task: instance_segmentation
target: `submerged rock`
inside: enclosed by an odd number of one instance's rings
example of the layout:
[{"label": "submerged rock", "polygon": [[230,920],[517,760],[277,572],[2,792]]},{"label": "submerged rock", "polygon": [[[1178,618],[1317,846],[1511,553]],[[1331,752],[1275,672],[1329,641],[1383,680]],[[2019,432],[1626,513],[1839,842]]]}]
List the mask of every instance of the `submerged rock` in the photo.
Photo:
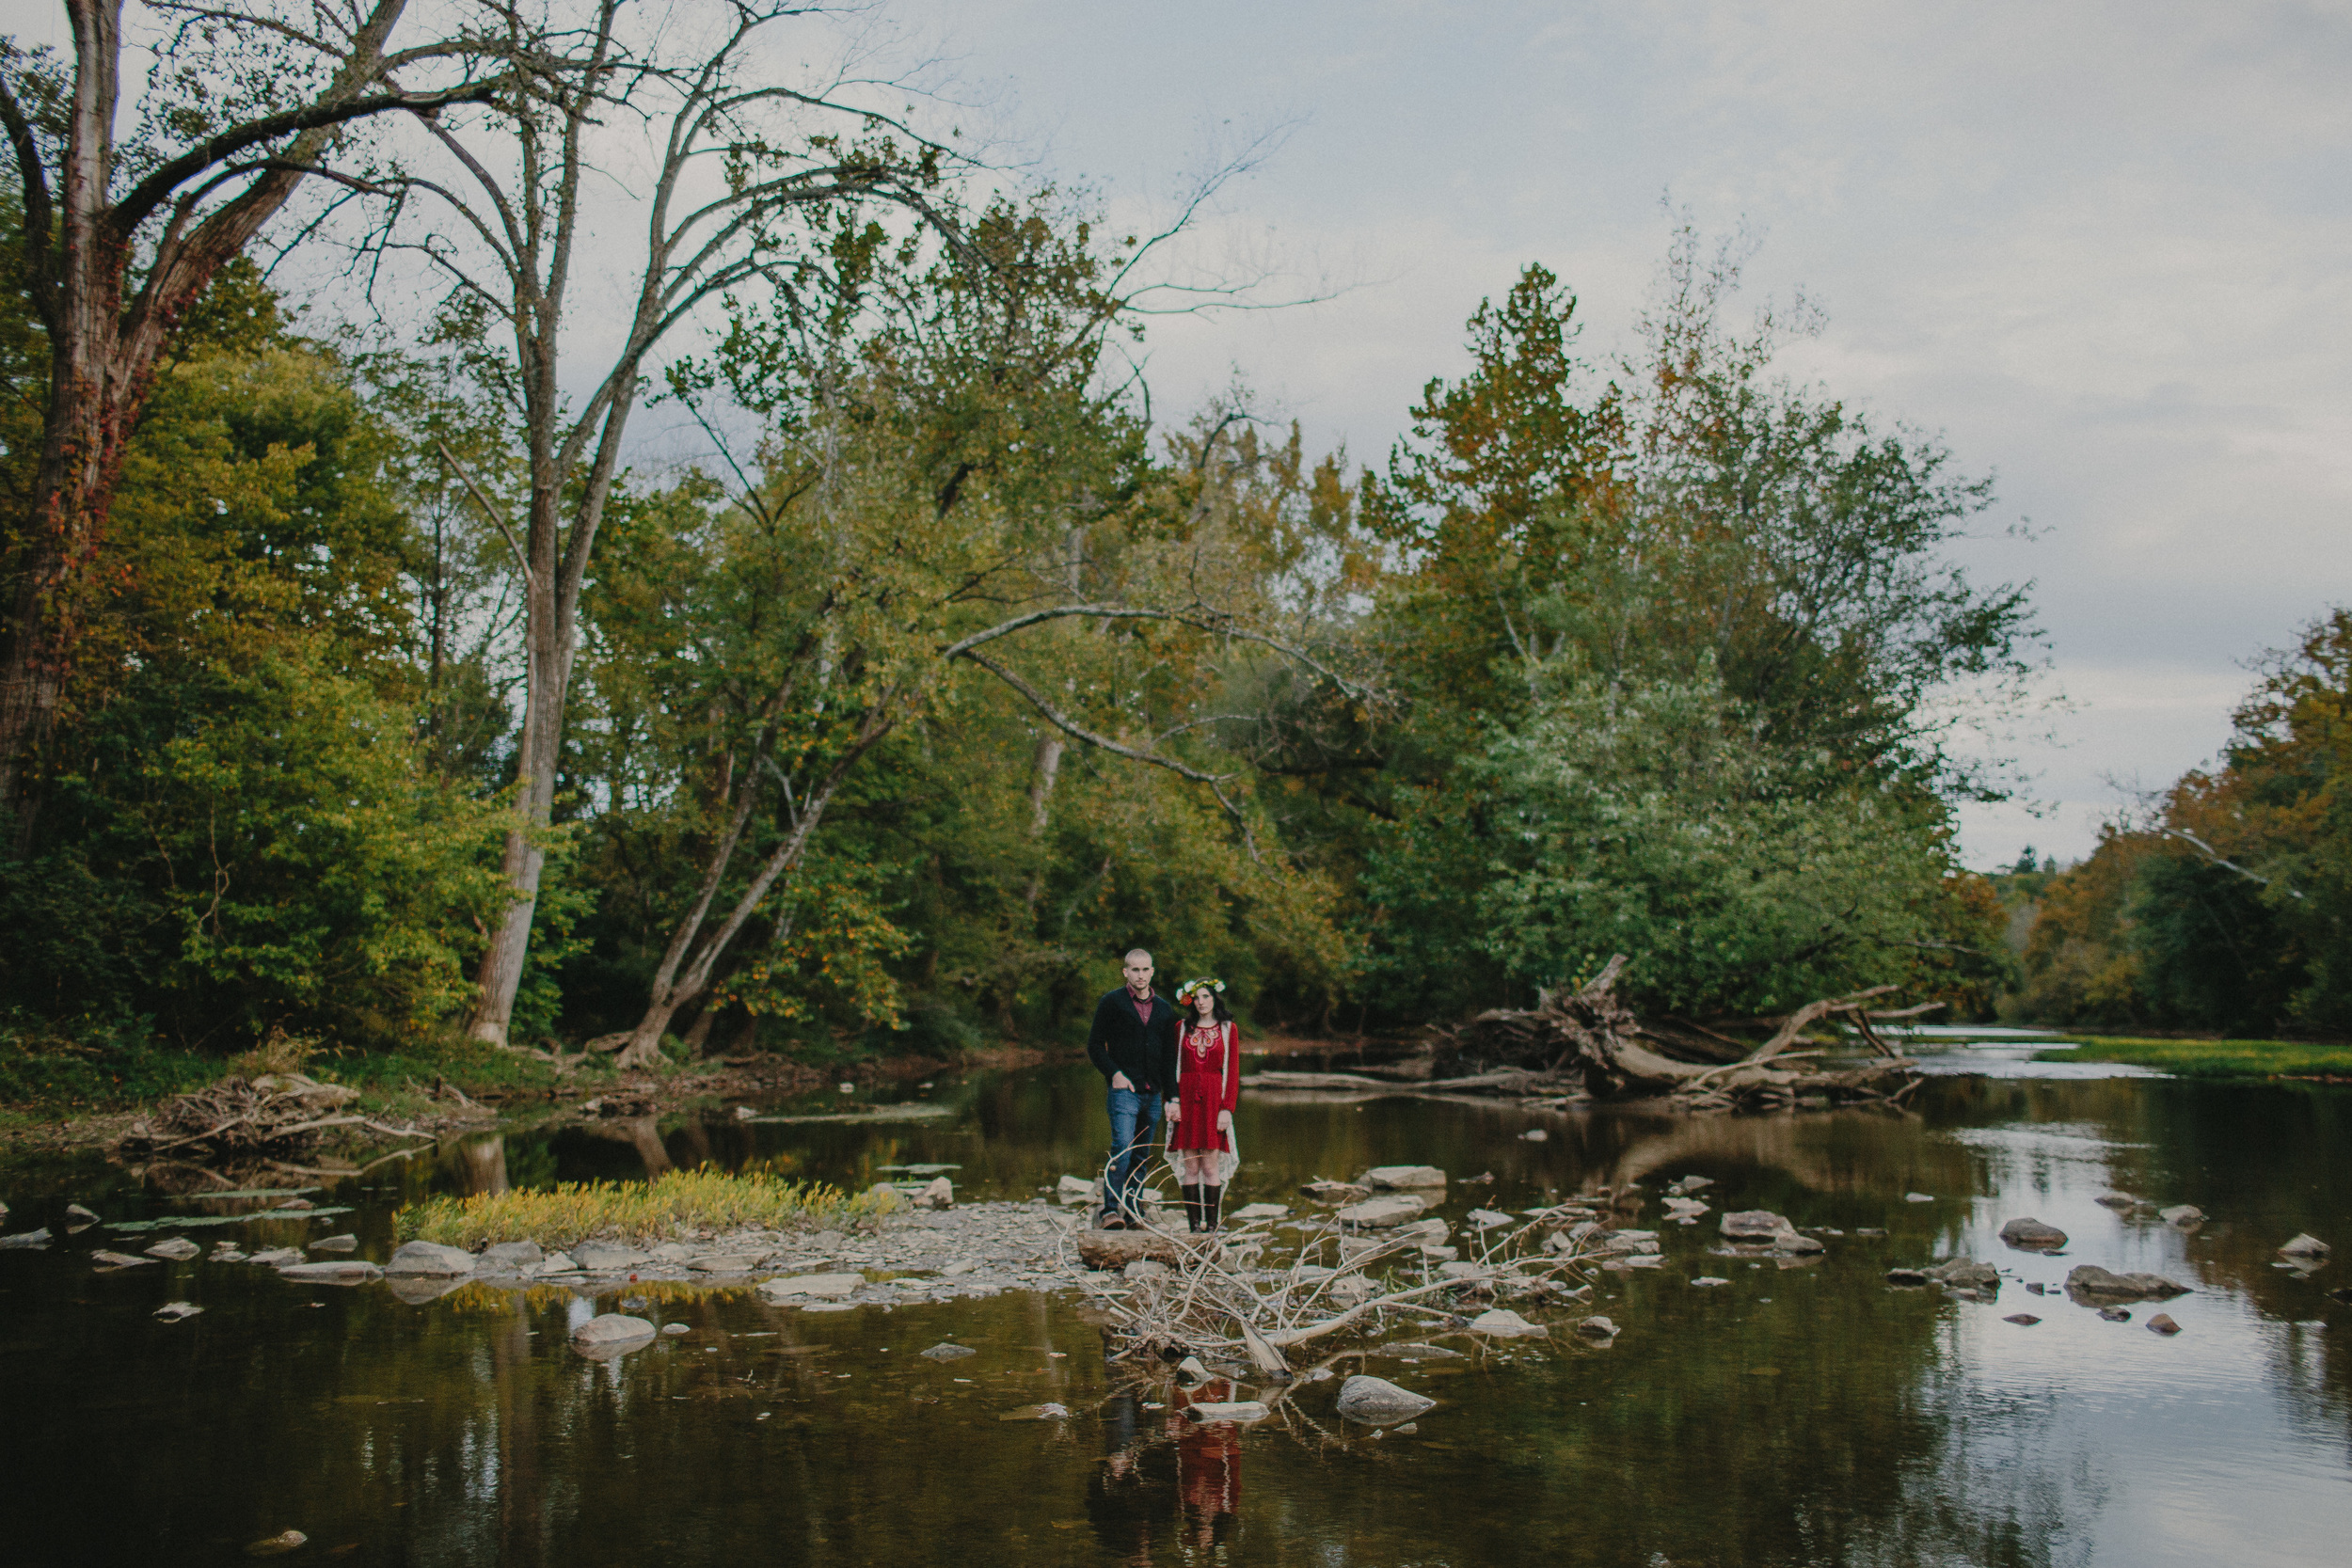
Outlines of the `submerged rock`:
[{"label": "submerged rock", "polygon": [[964,1358],[977,1354],[977,1351],[971,1348],[948,1342],[942,1342],[919,1354],[924,1357],[943,1362]]},{"label": "submerged rock", "polygon": [[1999,1237],[2007,1245],[2022,1250],[2048,1252],[2063,1247],[2069,1239],[2063,1230],[2032,1217],[2020,1217],[2010,1220],[2000,1228]]},{"label": "submerged rock", "polygon": [[1889,1284],[1905,1287],[1923,1287],[1932,1282],[1929,1272],[1921,1269],[1899,1267],[1887,1270],[1884,1276]]},{"label": "submerged rock", "polygon": [[1483,1313],[1471,1320],[1468,1326],[1471,1332],[1501,1338],[1546,1337],[1549,1331],[1543,1326],[1529,1322],[1514,1311],[1498,1307]]},{"label": "submerged rock", "polygon": [[2196,1206],[2184,1204],[2163,1209],[2158,1212],[2158,1217],[2168,1224],[2178,1228],[2188,1228],[2200,1223],[2206,1217],[2203,1212]]},{"label": "submerged rock", "polygon": [[2111,1193],[2099,1196],[2094,1201],[2100,1205],[2116,1211],[2127,1211],[2139,1206],[2139,1200],[2122,1194]]},{"label": "submerged rock", "polygon": [[356,1252],[358,1243],[356,1234],[344,1233],[309,1243],[309,1250],[321,1252],[341,1253]]},{"label": "submerged rock", "polygon": [[1303,1183],[1300,1190],[1306,1196],[1319,1202],[1330,1204],[1345,1204],[1359,1201],[1370,1196],[1370,1188],[1354,1183],[1319,1180]]},{"label": "submerged rock", "polygon": [[661,1325],[660,1334],[666,1337],[681,1337],[691,1332],[691,1326],[683,1323],[673,1322]]},{"label": "submerged rock", "polygon": [[1071,1414],[1066,1406],[1058,1402],[1047,1402],[1020,1407],[1001,1414],[998,1418],[1003,1421],[1034,1421],[1066,1419]]},{"label": "submerged rock", "polygon": [[139,1266],[151,1266],[157,1259],[102,1249],[93,1252],[90,1256],[94,1263],[102,1273]]},{"label": "submerged rock", "polygon": [[1413,1418],[1436,1406],[1437,1402],[1383,1379],[1366,1374],[1355,1374],[1345,1380],[1335,1402],[1337,1413],[1343,1418],[1373,1425],[1385,1425]]},{"label": "submerged rock", "polygon": [[149,1257],[169,1260],[185,1260],[198,1257],[201,1250],[197,1244],[180,1237],[174,1237],[155,1243],[144,1249]]},{"label": "submerged rock", "polygon": [[477,1265],[473,1255],[461,1248],[415,1240],[399,1247],[385,1267],[387,1275],[440,1277],[456,1277],[473,1275]]},{"label": "submerged rock", "polygon": [[1963,1257],[1947,1260],[1924,1271],[1932,1280],[1954,1289],[1997,1291],[2000,1282],[1998,1271],[1994,1265]]},{"label": "submerged rock", "polygon": [[262,1250],[252,1254],[244,1260],[250,1263],[274,1268],[301,1262],[303,1255],[298,1249],[288,1247]]},{"label": "submerged rock", "polygon": [[608,1313],[595,1317],[573,1331],[570,1341],[575,1350],[593,1357],[617,1354],[641,1346],[656,1337],[656,1326],[646,1320],[628,1315]]},{"label": "submerged rock", "polygon": [[2163,1300],[2187,1293],[2189,1289],[2155,1274],[2145,1273],[2116,1274],[2097,1265],[2079,1265],[2070,1272],[2065,1284],[2068,1295],[2076,1298],[2128,1300],[2138,1299]]},{"label": "submerged rock", "polygon": [[1233,1212],[1231,1217],[1237,1221],[1249,1221],[1279,1218],[1286,1215],[1290,1212],[1288,1205],[1266,1203],[1252,1203]]},{"label": "submerged rock", "polygon": [[344,1286],[370,1282],[382,1277],[382,1269],[373,1261],[354,1259],[337,1259],[292,1263],[279,1267],[277,1271],[281,1278],[301,1282]]},{"label": "submerged rock", "polygon": [[1365,1173],[1361,1180],[1376,1191],[1391,1191],[1446,1187],[1448,1179],[1442,1170],[1428,1165],[1389,1165],[1373,1168]]},{"label": "submerged rock", "polygon": [[204,1309],[200,1307],[185,1301],[172,1301],[155,1308],[151,1315],[165,1323],[176,1323],[201,1313]]},{"label": "submerged rock", "polygon": [[1606,1341],[1613,1338],[1620,1330],[1607,1316],[1596,1315],[1585,1319],[1576,1325],[1575,1332],[1581,1337],[1597,1341]]},{"label": "submerged rock", "polygon": [[771,1278],[759,1285],[759,1292],[771,1301],[787,1301],[796,1297],[806,1297],[822,1300],[839,1300],[852,1294],[866,1283],[862,1275],[853,1273],[828,1273]]},{"label": "submerged rock", "polygon": [[2022,1326],[2031,1326],[2037,1324],[2042,1321],[2039,1317],[2026,1313],[2018,1313],[2004,1317],[2004,1322]]},{"label": "submerged rock", "polygon": [[294,1551],[308,1543],[309,1537],[303,1532],[290,1528],[278,1535],[250,1543],[244,1548],[246,1555],[259,1557],[281,1555]]},{"label": "submerged rock", "polygon": [[1186,1406],[1184,1414],[1193,1420],[1200,1422],[1251,1422],[1263,1419],[1268,1415],[1268,1407],[1261,1402],[1246,1401],[1224,1402],[1200,1402]]},{"label": "submerged rock", "polygon": [[74,1223],[71,1228],[77,1230],[98,1222],[100,1217],[96,1212],[78,1203],[68,1204],[64,1212],[67,1218]]},{"label": "submerged rock", "polygon": [[1422,1212],[1426,1205],[1417,1196],[1396,1195],[1375,1197],[1341,1209],[1335,1217],[1343,1223],[1369,1228],[1389,1228],[1412,1221]]},{"label": "submerged rock", "polygon": [[2277,1249],[2281,1255],[2291,1259],[2319,1260],[2324,1259],[2329,1256],[2331,1249],[2328,1244],[2306,1233],[2300,1233]]},{"label": "submerged rock", "polygon": [[1773,1242],[1783,1235],[1795,1232],[1793,1225],[1782,1215],[1769,1211],[1726,1212],[1718,1222],[1721,1233],[1730,1240]]},{"label": "submerged rock", "polygon": [[488,1273],[528,1274],[537,1269],[548,1257],[535,1239],[498,1243],[487,1247],[478,1257],[476,1266],[479,1271]]},{"label": "submerged rock", "polygon": [[1545,1142],[1549,1140],[1549,1133],[1547,1129],[1538,1128],[1528,1131],[1519,1135],[1523,1141],[1535,1142]]}]

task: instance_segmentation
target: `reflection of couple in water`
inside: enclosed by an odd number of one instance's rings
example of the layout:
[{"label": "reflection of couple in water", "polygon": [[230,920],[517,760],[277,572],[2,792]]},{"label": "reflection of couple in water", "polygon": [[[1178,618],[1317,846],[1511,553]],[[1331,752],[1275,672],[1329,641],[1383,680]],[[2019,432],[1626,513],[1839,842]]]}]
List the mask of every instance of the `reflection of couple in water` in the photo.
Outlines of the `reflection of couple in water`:
[{"label": "reflection of couple in water", "polygon": [[[1173,1544],[1180,1553],[1211,1549],[1236,1541],[1241,1483],[1240,1427],[1231,1422],[1195,1422],[1184,1412],[1191,1403],[1232,1401],[1239,1393],[1231,1382],[1210,1381],[1192,1390],[1174,1390],[1166,1411],[1147,1412],[1142,1407],[1146,1390],[1133,1386],[1115,1394],[1104,1408],[1106,1454],[1089,1484],[1088,1512],[1108,1560],[1124,1564],[1151,1563],[1154,1544]],[[1171,1486],[1168,1466],[1171,1448],[1174,1472]]]},{"label": "reflection of couple in water", "polygon": [[1101,998],[1087,1042],[1090,1060],[1105,1078],[1113,1150],[1104,1174],[1100,1224],[1106,1230],[1142,1225],[1141,1193],[1146,1154],[1164,1114],[1168,1126],[1167,1150],[1183,1193],[1189,1232],[1218,1230],[1225,1187],[1239,1164],[1234,1120],[1240,1079],[1238,1029],[1224,1000],[1224,982],[1205,977],[1187,981],[1176,993],[1174,1006],[1153,990],[1154,964],[1150,952],[1136,948],[1124,955],[1124,985]]}]

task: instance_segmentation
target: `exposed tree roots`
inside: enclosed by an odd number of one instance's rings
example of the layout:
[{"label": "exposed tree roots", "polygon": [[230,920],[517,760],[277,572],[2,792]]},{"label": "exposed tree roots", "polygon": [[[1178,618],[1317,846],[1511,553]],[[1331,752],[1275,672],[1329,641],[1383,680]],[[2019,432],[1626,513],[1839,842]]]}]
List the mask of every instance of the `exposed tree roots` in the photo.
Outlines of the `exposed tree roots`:
[{"label": "exposed tree roots", "polygon": [[320,1083],[298,1073],[265,1073],[251,1079],[233,1076],[164,1102],[150,1116],[133,1123],[119,1146],[128,1152],[150,1154],[178,1153],[186,1159],[252,1154],[282,1155],[306,1149],[330,1130],[353,1126],[392,1136],[423,1136],[414,1129],[392,1127],[356,1115],[339,1114],[358,1093],[344,1085]]}]

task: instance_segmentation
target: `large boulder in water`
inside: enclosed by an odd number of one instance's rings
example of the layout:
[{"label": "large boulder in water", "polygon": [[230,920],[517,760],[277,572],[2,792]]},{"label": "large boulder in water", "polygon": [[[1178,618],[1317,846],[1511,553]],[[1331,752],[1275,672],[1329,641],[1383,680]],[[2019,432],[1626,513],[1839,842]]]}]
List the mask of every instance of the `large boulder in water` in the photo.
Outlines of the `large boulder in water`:
[{"label": "large boulder in water", "polygon": [[592,1319],[576,1329],[571,1336],[572,1347],[584,1355],[598,1359],[619,1355],[651,1342],[659,1333],[656,1326],[646,1320],[621,1314],[606,1313]]},{"label": "large boulder in water", "polygon": [[1434,1407],[1437,1402],[1375,1376],[1359,1374],[1348,1377],[1343,1386],[1335,1408],[1343,1418],[1375,1425],[1386,1425],[1413,1418]]},{"label": "large boulder in water", "polygon": [[1375,1191],[1391,1191],[1446,1187],[1448,1180],[1445,1172],[1435,1167],[1423,1165],[1391,1165],[1372,1168],[1362,1178],[1363,1182]]},{"label": "large boulder in water", "polygon": [[2018,1217],[2006,1222],[1999,1233],[2000,1239],[2012,1248],[2043,1252],[2054,1251],[2066,1245],[2069,1238],[2063,1230],[2032,1217]]},{"label": "large boulder in water", "polygon": [[1339,1210],[1335,1216],[1341,1223],[1369,1228],[1391,1228],[1417,1219],[1426,1206],[1421,1198],[1403,1194],[1373,1197]]},{"label": "large boulder in water", "polygon": [[416,1240],[402,1245],[384,1267],[388,1275],[418,1275],[449,1278],[469,1275],[475,1272],[476,1261],[472,1254],[461,1248]]},{"label": "large boulder in water", "polygon": [[2069,1296],[2080,1302],[2093,1303],[2116,1300],[2163,1300],[2188,1293],[2188,1288],[2157,1275],[2147,1273],[2116,1274],[2099,1266],[2085,1264],[2071,1270],[2064,1286]]}]

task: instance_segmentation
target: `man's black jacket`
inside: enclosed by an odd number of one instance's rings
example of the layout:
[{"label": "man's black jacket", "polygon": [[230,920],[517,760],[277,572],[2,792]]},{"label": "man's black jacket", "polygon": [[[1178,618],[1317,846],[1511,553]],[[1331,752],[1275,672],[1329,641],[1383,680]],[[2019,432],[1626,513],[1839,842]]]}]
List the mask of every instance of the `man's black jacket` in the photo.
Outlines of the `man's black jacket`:
[{"label": "man's black jacket", "polygon": [[1148,1025],[1142,1021],[1132,994],[1122,986],[1104,996],[1099,1003],[1089,1033],[1088,1050],[1090,1060],[1107,1082],[1114,1072],[1123,1072],[1136,1090],[1147,1093],[1170,1093],[1175,1085],[1177,1067],[1177,1015],[1172,1004],[1154,992],[1152,999],[1152,1018]]}]

